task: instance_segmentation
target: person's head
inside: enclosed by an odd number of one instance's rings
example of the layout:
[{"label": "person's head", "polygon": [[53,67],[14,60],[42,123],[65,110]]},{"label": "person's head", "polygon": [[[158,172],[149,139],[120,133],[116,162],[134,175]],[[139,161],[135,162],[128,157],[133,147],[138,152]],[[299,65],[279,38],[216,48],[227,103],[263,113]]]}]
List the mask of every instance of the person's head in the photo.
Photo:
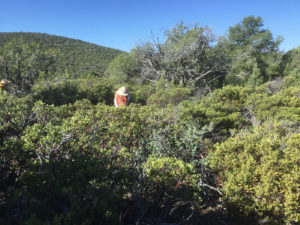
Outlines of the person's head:
[{"label": "person's head", "polygon": [[2,85],[7,85],[11,82],[10,81],[6,79],[2,79],[0,82]]},{"label": "person's head", "polygon": [[3,90],[10,82],[10,81],[6,79],[2,79],[0,82],[0,90]]},{"label": "person's head", "polygon": [[121,96],[128,96],[129,92],[129,91],[126,87],[122,87],[120,88],[116,91],[116,95],[117,94]]}]

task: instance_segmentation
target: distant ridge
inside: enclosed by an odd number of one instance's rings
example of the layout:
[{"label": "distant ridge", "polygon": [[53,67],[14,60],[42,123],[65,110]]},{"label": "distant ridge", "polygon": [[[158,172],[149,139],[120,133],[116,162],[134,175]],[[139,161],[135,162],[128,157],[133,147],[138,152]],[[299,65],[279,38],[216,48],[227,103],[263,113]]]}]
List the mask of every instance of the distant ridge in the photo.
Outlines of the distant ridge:
[{"label": "distant ridge", "polygon": [[33,42],[39,44],[41,48],[46,50],[51,49],[56,52],[57,58],[58,72],[62,73],[67,72],[74,76],[78,76],[82,74],[92,73],[91,72],[99,74],[100,76],[103,74],[111,60],[123,52],[123,51],[90,43],[75,39],[43,33],[21,32],[0,32],[0,47],[13,40],[14,39],[22,39],[26,43],[31,43]]}]

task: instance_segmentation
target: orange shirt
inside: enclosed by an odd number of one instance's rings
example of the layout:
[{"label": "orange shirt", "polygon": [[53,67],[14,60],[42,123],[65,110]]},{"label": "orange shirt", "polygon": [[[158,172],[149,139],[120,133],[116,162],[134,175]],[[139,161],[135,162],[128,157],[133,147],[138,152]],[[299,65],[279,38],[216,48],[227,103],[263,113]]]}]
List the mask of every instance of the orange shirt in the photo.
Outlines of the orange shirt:
[{"label": "orange shirt", "polygon": [[124,106],[128,104],[128,97],[130,96],[121,96],[117,94],[115,94],[115,103],[116,107]]}]

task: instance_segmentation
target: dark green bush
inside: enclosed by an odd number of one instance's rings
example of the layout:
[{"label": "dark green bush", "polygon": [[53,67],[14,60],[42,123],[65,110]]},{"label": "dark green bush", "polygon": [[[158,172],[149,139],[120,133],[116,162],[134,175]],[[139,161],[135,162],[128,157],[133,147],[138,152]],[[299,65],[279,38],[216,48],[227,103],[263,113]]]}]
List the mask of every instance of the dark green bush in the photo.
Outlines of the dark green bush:
[{"label": "dark green bush", "polygon": [[[4,198],[14,198],[6,201],[6,204],[0,206],[1,211],[4,212],[4,216],[0,219],[0,222],[8,224],[101,224],[118,224],[119,213],[126,208],[128,202],[123,199],[123,195],[128,192],[126,184],[130,183],[131,178],[125,169],[111,165],[105,155],[100,155],[97,158],[78,153],[73,152],[68,159],[64,158],[60,158],[49,164],[44,164],[40,169],[40,173],[29,171],[25,173],[22,178],[24,188],[14,188],[9,190],[4,196]],[[9,217],[9,215],[14,213],[18,215]]]}]

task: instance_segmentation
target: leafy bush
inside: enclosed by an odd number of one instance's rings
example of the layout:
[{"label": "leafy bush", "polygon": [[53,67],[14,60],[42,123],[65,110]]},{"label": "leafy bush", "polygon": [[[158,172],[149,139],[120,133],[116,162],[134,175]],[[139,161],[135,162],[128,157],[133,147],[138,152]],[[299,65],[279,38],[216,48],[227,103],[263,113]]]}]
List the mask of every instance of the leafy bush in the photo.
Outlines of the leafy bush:
[{"label": "leafy bush", "polygon": [[177,200],[184,201],[190,201],[194,199],[199,202],[200,200],[200,188],[198,184],[200,180],[200,176],[196,172],[192,165],[174,157],[162,157],[158,158],[150,156],[144,166],[145,174],[146,174],[145,183],[152,186],[160,191],[154,194],[166,195],[164,197],[166,202],[171,201]]},{"label": "leafy bush", "polygon": [[5,92],[0,92],[0,174],[1,178],[0,185],[0,199],[4,193],[11,187],[18,185],[23,172],[29,167],[28,162],[32,156],[30,152],[23,151],[21,150],[23,142],[20,139],[26,126],[31,125],[34,121],[33,115],[31,112],[32,103],[29,97],[20,98],[13,96],[9,95]]},{"label": "leafy bush", "polygon": [[156,89],[155,85],[151,84],[146,84],[144,85],[130,85],[130,90],[131,98],[130,102],[138,104],[145,105],[147,104],[147,100],[149,97],[150,96],[155,93]]},{"label": "leafy bush", "polygon": [[132,52],[130,53],[123,53],[115,57],[109,64],[105,72],[106,77],[108,77],[113,80],[115,84],[121,84],[125,82],[129,82],[131,83],[137,78],[140,73],[139,63],[135,56]]},{"label": "leafy bush", "polygon": [[[197,133],[196,124],[192,125],[192,121],[181,123],[178,112],[168,108],[162,109],[156,106],[140,106],[133,104],[128,107],[119,109],[101,104],[93,105],[85,99],[72,105],[55,106],[37,102],[33,108],[36,116],[35,123],[27,127],[20,141],[20,149],[32,156],[25,161],[31,166],[28,172],[23,173],[20,185],[27,188],[23,190],[15,187],[8,194],[16,197],[14,201],[6,200],[4,205],[8,210],[25,201],[27,210],[17,214],[23,220],[28,222],[37,221],[41,223],[51,223],[55,220],[59,224],[77,220],[79,224],[89,223],[101,217],[101,221],[116,222],[116,215],[122,211],[129,202],[134,205],[132,209],[140,210],[137,199],[141,200],[145,206],[152,208],[155,212],[159,212],[167,202],[170,211],[179,203],[182,207],[191,202],[199,204],[201,191],[199,183],[201,177],[198,169],[201,162],[199,155],[203,150],[204,136],[210,130],[205,127]],[[152,148],[159,137],[153,135],[156,130],[166,130],[165,136],[167,148],[162,147]],[[103,196],[91,187],[89,182],[94,179],[101,180],[96,184],[102,186],[102,179],[110,179],[104,182],[106,186],[101,189]],[[90,205],[89,195],[90,191],[103,201]],[[82,173],[85,177],[80,184],[78,176]],[[132,218],[139,218],[136,213],[130,211]],[[119,205],[123,207],[107,207],[105,204]],[[143,186],[140,179],[146,171]],[[45,192],[50,193],[41,200],[41,195]],[[108,217],[105,216],[104,208],[110,212]],[[83,219],[88,212],[90,220]],[[104,175],[112,170],[114,175]],[[105,191],[114,190],[108,196]],[[57,206],[62,200],[64,207]],[[95,214],[90,214],[90,208],[96,212]],[[154,215],[149,212],[146,217],[150,217]],[[170,181],[164,180],[163,177],[169,177]],[[160,179],[156,176],[156,172],[159,172]],[[157,161],[154,157],[162,156]],[[122,184],[117,184],[119,178]],[[159,170],[162,166],[166,170]],[[126,175],[121,172],[126,170]],[[60,175],[58,171],[64,171]],[[21,196],[27,196],[25,200]],[[125,216],[124,220],[130,219]],[[101,171],[105,174],[99,175]],[[127,180],[128,175],[131,179]]]},{"label": "leafy bush", "polygon": [[[26,172],[23,176],[22,181],[25,188],[17,188],[11,189],[3,196],[6,198],[13,195],[13,200],[8,201],[8,203],[0,206],[1,211],[4,212],[4,216],[0,219],[0,223],[13,224],[93,224],[118,224],[118,220],[119,212],[127,206],[127,201],[123,200],[123,196],[126,192],[125,186],[131,179],[128,173],[122,168],[109,165],[109,160],[103,155],[97,158],[88,156],[80,153],[72,153],[69,159],[61,158],[52,163],[43,165],[40,173]],[[18,216],[6,217],[12,213]]]},{"label": "leafy bush", "polygon": [[153,94],[147,99],[147,104],[156,104],[161,107],[164,107],[168,105],[168,104],[176,106],[177,105],[182,101],[188,99],[191,95],[191,90],[187,88],[179,87],[172,87],[170,88],[162,88],[157,91]]},{"label": "leafy bush", "polygon": [[300,69],[295,69],[293,70],[292,70],[288,76],[284,77],[283,84],[282,86],[285,87],[285,88],[294,86],[295,87],[299,87],[300,85]]},{"label": "leafy bush", "polygon": [[300,139],[299,130],[287,127],[280,123],[275,125],[266,123],[250,131],[241,131],[236,137],[230,138],[225,142],[215,145],[215,149],[210,154],[210,164],[214,169],[218,171],[222,180],[222,190],[225,195],[225,199],[229,205],[233,205],[247,213],[256,213],[263,216],[270,216],[279,220],[283,220],[287,223],[294,221],[298,222],[300,218],[298,202],[300,197],[299,174],[299,158]]},{"label": "leafy bush", "polygon": [[38,84],[33,87],[35,101],[40,100],[48,104],[61,105],[71,103],[73,103],[78,100],[85,99],[89,99],[93,104],[97,104],[99,102],[103,102],[107,104],[113,104],[113,88],[111,84],[108,80],[93,78],[95,79],[82,79],[50,81],[42,82]]},{"label": "leafy bush", "polygon": [[252,106],[253,113],[259,120],[264,121],[274,118],[280,120],[286,120],[296,122],[300,120],[299,115],[300,117],[300,100],[299,95],[300,91],[299,87],[289,87],[291,88],[282,89],[277,93],[270,96],[267,91],[263,90],[263,91],[259,93],[255,93],[250,96],[246,103],[247,106]]},{"label": "leafy bush", "polygon": [[244,115],[246,106],[245,107],[246,101],[252,90],[246,88],[230,86],[226,86],[221,89],[218,89],[213,92],[212,95],[208,96],[202,98],[198,101],[193,102],[189,101],[184,102],[180,105],[184,108],[181,110],[182,118],[195,121],[203,126],[210,124],[213,128],[211,135],[213,135],[212,140],[215,141],[222,141],[232,134],[231,132],[239,129],[246,126],[250,125],[248,118]]}]

